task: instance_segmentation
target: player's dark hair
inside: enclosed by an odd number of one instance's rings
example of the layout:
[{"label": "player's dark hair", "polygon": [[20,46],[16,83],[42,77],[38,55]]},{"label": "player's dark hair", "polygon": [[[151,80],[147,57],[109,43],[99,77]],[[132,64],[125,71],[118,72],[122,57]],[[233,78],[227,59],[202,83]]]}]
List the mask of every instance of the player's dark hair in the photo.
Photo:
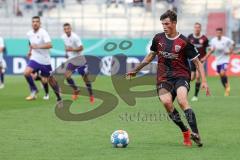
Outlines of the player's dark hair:
[{"label": "player's dark hair", "polygon": [[176,21],[177,23],[177,16],[176,12],[175,12],[171,10],[168,10],[160,16],[160,20],[164,20],[164,19],[168,18],[172,21]]},{"label": "player's dark hair", "polygon": [[40,17],[38,16],[34,16],[33,15],[32,20],[35,19],[39,19],[40,21]]},{"label": "player's dark hair", "polygon": [[65,27],[69,26],[70,27],[71,26],[70,23],[65,23],[64,22],[63,27]]},{"label": "player's dark hair", "polygon": [[218,27],[220,28],[216,28],[216,31],[221,31],[222,33],[223,29],[224,28]]},{"label": "player's dark hair", "polygon": [[195,25],[199,25],[201,28],[201,23],[197,22],[196,21]]}]

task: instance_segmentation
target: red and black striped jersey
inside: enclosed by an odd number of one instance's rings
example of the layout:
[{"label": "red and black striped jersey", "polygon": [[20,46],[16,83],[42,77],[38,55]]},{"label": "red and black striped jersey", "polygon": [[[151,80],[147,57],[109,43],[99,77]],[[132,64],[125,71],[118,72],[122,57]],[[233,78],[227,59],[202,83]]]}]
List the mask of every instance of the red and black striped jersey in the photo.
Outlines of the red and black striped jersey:
[{"label": "red and black striped jersey", "polygon": [[209,42],[208,38],[204,35],[202,35],[199,37],[197,37],[192,34],[191,33],[188,37],[188,40],[196,47],[199,52],[200,56],[199,55],[199,59],[202,59],[206,54],[207,47],[209,46]]},{"label": "red and black striped jersey", "polygon": [[157,83],[159,83],[163,81],[167,81],[176,78],[184,78],[188,80],[190,80],[190,69],[188,60],[192,60],[198,57],[199,55],[197,49],[190,43],[186,37],[181,34],[180,34],[174,38],[169,38],[164,34],[166,33],[159,33],[157,34],[156,34],[152,41],[151,50],[157,53],[158,58],[157,79]]}]

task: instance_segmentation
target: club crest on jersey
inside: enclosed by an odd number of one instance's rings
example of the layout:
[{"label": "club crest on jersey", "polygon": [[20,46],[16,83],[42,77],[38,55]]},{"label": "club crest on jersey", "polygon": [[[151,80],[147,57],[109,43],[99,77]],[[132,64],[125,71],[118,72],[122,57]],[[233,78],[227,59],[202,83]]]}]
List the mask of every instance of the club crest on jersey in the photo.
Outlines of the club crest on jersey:
[{"label": "club crest on jersey", "polygon": [[175,45],[175,52],[179,52],[181,48],[181,46],[177,45]]}]

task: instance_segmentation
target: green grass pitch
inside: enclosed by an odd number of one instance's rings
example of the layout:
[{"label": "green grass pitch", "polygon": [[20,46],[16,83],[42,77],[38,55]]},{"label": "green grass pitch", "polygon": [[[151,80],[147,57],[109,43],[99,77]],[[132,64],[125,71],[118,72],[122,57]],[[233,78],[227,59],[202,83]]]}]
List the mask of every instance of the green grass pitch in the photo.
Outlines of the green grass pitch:
[{"label": "green grass pitch", "polygon": [[[197,116],[198,124],[204,145],[204,147],[199,148],[194,145],[190,148],[182,146],[182,136],[180,130],[166,117],[157,120],[153,120],[146,116],[150,114],[166,114],[157,97],[149,98],[138,98],[136,107],[130,107],[119,98],[119,104],[113,111],[99,118],[83,122],[69,122],[63,121],[57,118],[54,111],[55,103],[55,97],[52,93],[49,101],[42,100],[43,94],[41,88],[37,101],[25,102],[25,98],[29,93],[27,85],[23,76],[6,76],[6,81],[5,88],[0,91],[0,160],[121,160],[125,159],[138,160],[187,160],[235,160],[240,158],[240,78],[236,77],[230,77],[231,87],[231,97],[223,97],[223,89],[218,78],[208,78],[210,88],[212,93],[212,97],[205,97],[204,92],[200,93],[199,101],[191,104]],[[127,131],[130,137],[130,145],[125,149],[120,149],[112,148],[110,141],[110,134],[117,129],[123,129]],[[101,101],[97,99],[95,105],[91,106],[87,97],[80,97],[73,105],[72,112],[85,112],[97,106]],[[109,78],[99,76],[93,86],[95,88],[110,92],[116,95],[116,93]],[[189,97],[193,96],[194,84],[192,84],[192,88]],[[148,90],[152,86],[145,86]],[[140,118],[135,116],[140,113]],[[83,84],[79,79],[79,83]],[[179,111],[179,107],[176,105]]]}]

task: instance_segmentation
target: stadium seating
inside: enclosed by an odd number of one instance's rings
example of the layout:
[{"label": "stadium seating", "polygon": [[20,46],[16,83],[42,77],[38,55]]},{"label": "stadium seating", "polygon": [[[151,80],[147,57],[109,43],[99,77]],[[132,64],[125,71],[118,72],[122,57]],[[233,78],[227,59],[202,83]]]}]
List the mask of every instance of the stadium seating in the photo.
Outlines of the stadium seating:
[{"label": "stadium seating", "polygon": [[[52,37],[58,37],[62,34],[62,29],[61,25],[65,22],[71,22],[75,31],[83,37],[138,37],[151,37],[154,33],[162,31],[159,20],[159,15],[169,8],[168,2],[162,0],[160,1],[156,1],[152,6],[154,6],[151,11],[151,6],[136,6],[130,1],[121,2],[118,6],[112,5],[108,7],[105,0],[84,0],[80,3],[76,0],[66,0],[64,6],[58,5],[54,8],[48,10],[44,10],[42,17],[43,26],[48,30]],[[204,33],[206,29],[208,21],[208,14],[212,11],[223,11],[225,6],[224,1],[212,0],[203,0],[199,1],[185,0],[180,0],[178,8],[178,17],[179,15],[178,30],[184,34],[188,34],[193,29],[193,25],[196,21],[202,23]],[[18,17],[14,15],[13,6],[14,5],[12,1],[6,1],[5,7],[0,7],[0,14],[5,15],[0,17],[0,29],[2,37],[11,37],[20,38],[25,37],[25,33],[30,29],[30,18],[38,13],[35,4],[32,10],[26,10],[24,7],[24,0],[20,0],[19,8],[23,13],[23,17]],[[233,1],[234,3],[238,3],[238,1]]]}]

